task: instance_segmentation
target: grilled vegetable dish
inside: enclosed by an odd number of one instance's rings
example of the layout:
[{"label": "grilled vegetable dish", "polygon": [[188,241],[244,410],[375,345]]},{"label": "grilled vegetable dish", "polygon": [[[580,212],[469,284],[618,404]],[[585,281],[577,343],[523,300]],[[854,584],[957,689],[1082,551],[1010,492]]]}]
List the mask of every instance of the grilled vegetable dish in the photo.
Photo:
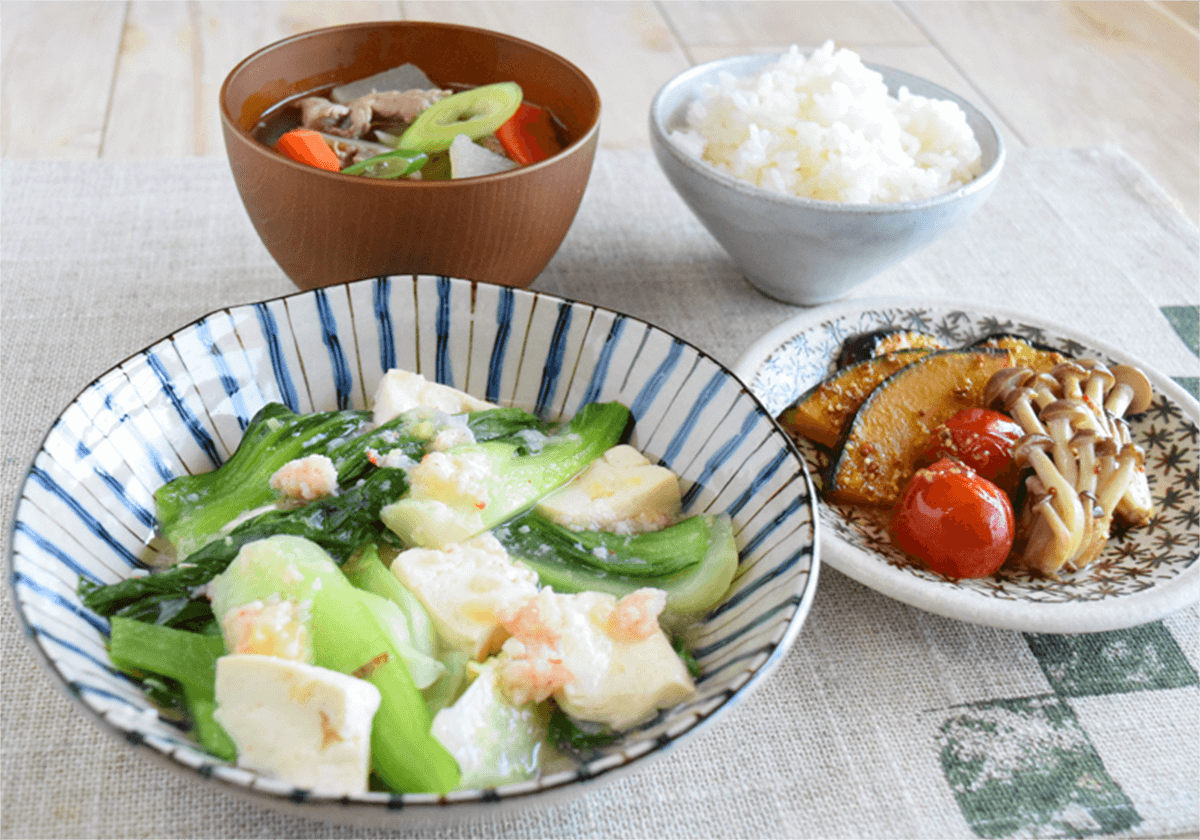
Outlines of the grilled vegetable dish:
[{"label": "grilled vegetable dish", "polygon": [[988,577],[1005,564],[1048,577],[1085,568],[1100,555],[1116,520],[1134,528],[1149,523],[1155,512],[1145,474],[1143,450],[1131,441],[1126,416],[1146,410],[1153,394],[1144,373],[1126,364],[1109,367],[1096,359],[1074,359],[1014,335],[990,335],[966,347],[948,348],[932,336],[888,330],[849,339],[838,361],[845,363],[783,411],[778,419],[795,439],[811,442],[827,457],[822,490],[827,501],[888,510],[894,544],[922,565],[949,578]]}]

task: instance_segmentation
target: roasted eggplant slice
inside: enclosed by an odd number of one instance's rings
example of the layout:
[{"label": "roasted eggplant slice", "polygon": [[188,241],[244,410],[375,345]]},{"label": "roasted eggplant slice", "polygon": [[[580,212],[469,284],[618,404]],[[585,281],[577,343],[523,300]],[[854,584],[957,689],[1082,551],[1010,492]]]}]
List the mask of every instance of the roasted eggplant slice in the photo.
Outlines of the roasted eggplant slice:
[{"label": "roasted eggplant slice", "polygon": [[836,362],[838,368],[845,368],[871,358],[900,350],[918,348],[945,349],[946,345],[939,339],[931,334],[899,327],[890,327],[852,336],[843,343]]}]

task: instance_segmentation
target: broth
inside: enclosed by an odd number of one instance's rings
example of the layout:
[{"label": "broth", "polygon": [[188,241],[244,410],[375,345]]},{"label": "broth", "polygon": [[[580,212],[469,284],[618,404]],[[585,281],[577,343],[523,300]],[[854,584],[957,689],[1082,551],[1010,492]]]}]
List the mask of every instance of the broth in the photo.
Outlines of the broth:
[{"label": "broth", "polygon": [[[289,131],[303,127],[301,112],[298,103],[305,98],[313,96],[330,98],[331,92],[340,85],[331,85],[291,96],[265,110],[250,134],[257,141],[273,149],[283,135]],[[451,176],[449,155],[448,151],[430,153],[428,162],[419,170],[420,180],[449,180]],[[395,119],[372,118],[370,131],[361,139],[376,143],[382,142],[374,138],[375,131],[383,131],[398,138],[411,123]],[[566,128],[551,110],[538,105],[548,114],[558,147],[551,152],[551,156],[560,152],[569,145],[570,139]],[[452,83],[438,87],[457,93],[478,87],[470,84]],[[505,154],[498,142],[484,145],[494,152]],[[527,104],[536,105],[526,100],[522,101]],[[347,140],[347,144],[353,144],[354,140]]]}]

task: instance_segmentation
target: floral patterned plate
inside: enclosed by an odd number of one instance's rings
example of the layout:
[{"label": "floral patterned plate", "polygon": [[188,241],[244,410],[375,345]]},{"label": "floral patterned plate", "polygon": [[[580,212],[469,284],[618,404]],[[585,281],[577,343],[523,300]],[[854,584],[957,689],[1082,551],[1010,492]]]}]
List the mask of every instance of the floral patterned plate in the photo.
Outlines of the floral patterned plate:
[{"label": "floral patterned plate", "polygon": [[[894,325],[934,333],[949,346],[963,345],[992,332],[1016,333],[1075,357],[1092,356],[1108,363],[1134,364],[1145,372],[1156,390],[1149,410],[1129,420],[1134,439],[1145,450],[1147,477],[1158,512],[1148,527],[1115,532],[1100,558],[1087,569],[1051,581],[1007,568],[992,578],[954,582],[916,566],[892,545],[886,531],[886,516],[856,506],[821,504],[822,560],[846,575],[897,600],[942,615],[974,623],[1029,632],[1058,633],[1098,632],[1137,625],[1161,618],[1195,601],[1200,590],[1200,512],[1197,463],[1200,410],[1196,400],[1168,377],[1103,343],[1031,316],[949,303],[917,304],[900,299],[842,301],[805,312],[764,335],[739,359],[734,371],[775,416],[833,369],[833,360],[846,337]],[[813,445],[800,444],[815,480],[820,476],[826,456]]]}]

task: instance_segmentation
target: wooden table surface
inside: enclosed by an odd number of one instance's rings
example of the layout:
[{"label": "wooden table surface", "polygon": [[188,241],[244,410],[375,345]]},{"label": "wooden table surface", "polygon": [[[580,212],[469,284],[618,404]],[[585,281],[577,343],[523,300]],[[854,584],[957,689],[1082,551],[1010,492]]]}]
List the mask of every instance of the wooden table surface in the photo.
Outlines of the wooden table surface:
[{"label": "wooden table surface", "polygon": [[571,59],[593,79],[604,101],[601,146],[619,149],[648,149],[647,111],[652,97],[662,84],[688,66],[730,54],[813,48],[829,38],[860,53],[864,59],[924,76],[968,98],[998,120],[1009,147],[1074,147],[1116,142],[1132,155],[1171,193],[1194,222],[1198,217],[1200,143],[1198,2],[702,2],[627,0],[596,2],[431,2],[427,0],[328,2],[33,2],[6,0],[0,6],[2,76],[0,157],[14,159],[126,159],[223,155],[216,95],[225,75],[245,55],[273,41],[311,28],[370,19],[439,20],[496,29],[539,43]]}]

